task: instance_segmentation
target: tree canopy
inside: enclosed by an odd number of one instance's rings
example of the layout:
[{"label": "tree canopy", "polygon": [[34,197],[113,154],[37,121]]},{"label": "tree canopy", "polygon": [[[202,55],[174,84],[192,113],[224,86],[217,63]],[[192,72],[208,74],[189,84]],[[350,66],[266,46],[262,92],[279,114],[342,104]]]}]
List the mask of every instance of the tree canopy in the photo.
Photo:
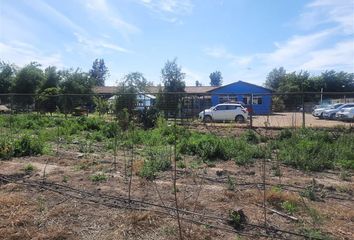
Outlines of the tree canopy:
[{"label": "tree canopy", "polygon": [[105,64],[104,59],[95,59],[95,61],[94,61],[91,69],[89,72],[90,77],[93,79],[93,82],[95,86],[105,86],[105,80],[109,73],[108,69]]},{"label": "tree canopy", "polygon": [[209,75],[210,81],[210,86],[221,86],[222,84],[222,79],[223,79],[222,75],[220,71],[216,71],[209,74],[211,75]]},{"label": "tree canopy", "polygon": [[186,74],[182,72],[181,67],[177,63],[176,57],[173,61],[167,61],[164,66],[161,70],[161,77],[164,87],[162,91],[159,95],[157,99],[157,103],[160,108],[165,111],[165,113],[172,111],[177,109],[181,99],[185,90],[185,83],[184,79]]}]

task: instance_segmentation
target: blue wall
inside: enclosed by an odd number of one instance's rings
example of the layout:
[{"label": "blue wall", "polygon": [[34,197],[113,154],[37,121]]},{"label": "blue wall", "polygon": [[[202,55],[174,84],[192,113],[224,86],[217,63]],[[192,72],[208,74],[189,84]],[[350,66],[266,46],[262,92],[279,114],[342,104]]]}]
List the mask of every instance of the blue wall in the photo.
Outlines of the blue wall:
[{"label": "blue wall", "polygon": [[[209,92],[212,94],[211,99],[213,106],[219,104],[223,97],[230,97],[238,101],[243,102],[243,98],[247,96],[250,98],[252,93],[254,97],[261,97],[262,104],[252,104],[253,113],[257,115],[267,114],[271,114],[272,104],[272,98],[270,94],[271,90],[255,85],[247,83],[242,81],[239,81],[234,83],[220,87]],[[245,105],[249,106],[251,102],[250,103]],[[263,94],[269,94],[267,95],[261,95]]]}]

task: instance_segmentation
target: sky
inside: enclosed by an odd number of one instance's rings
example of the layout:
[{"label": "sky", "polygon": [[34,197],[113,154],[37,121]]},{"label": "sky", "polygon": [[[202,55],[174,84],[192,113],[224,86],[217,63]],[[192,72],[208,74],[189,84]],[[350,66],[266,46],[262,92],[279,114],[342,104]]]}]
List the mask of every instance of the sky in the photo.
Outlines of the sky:
[{"label": "sky", "polygon": [[272,69],[283,66],[288,72],[306,70],[315,76],[323,71],[333,69],[339,71],[354,72],[354,0],[201,0],[0,0],[0,60],[11,63],[21,67],[33,61],[39,62],[43,68],[53,65],[60,69],[77,68],[88,71],[96,58],[103,58],[111,74],[105,84],[113,87],[127,73],[137,71],[142,72],[147,79],[155,84],[161,83],[161,71],[166,61],[176,59],[186,76],[186,85],[193,86],[197,80],[206,86],[210,84],[209,74],[216,70],[222,71],[224,85],[240,80],[260,85],[264,83],[267,75]]}]

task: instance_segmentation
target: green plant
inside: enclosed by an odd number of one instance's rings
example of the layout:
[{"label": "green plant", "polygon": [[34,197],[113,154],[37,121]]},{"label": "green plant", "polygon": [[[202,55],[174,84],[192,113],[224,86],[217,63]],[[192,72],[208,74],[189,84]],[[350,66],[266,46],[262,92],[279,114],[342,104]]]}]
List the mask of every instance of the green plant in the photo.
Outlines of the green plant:
[{"label": "green plant", "polygon": [[180,168],[184,169],[185,167],[186,169],[186,165],[184,161],[178,161],[177,163],[177,167]]},{"label": "green plant", "polygon": [[140,176],[150,180],[155,178],[158,171],[163,171],[167,170],[171,167],[170,154],[166,149],[167,148],[158,146],[156,147],[152,147],[146,150],[145,149],[145,154],[146,158],[144,161],[143,165],[139,172]]},{"label": "green plant", "polygon": [[236,186],[236,179],[233,177],[228,175],[227,178],[227,189],[231,191],[234,191]]},{"label": "green plant", "polygon": [[300,192],[300,195],[309,199],[313,201],[319,200],[318,199],[315,189],[315,186],[313,185],[310,186],[307,186],[304,190]]},{"label": "green plant", "polygon": [[101,182],[106,181],[108,180],[108,176],[104,173],[97,173],[92,175],[88,178],[92,181],[95,182]]},{"label": "green plant", "polygon": [[34,155],[43,154],[44,144],[42,140],[37,137],[28,135],[23,135],[18,139],[14,141],[13,146],[14,144],[14,149],[13,153],[15,157],[27,156]]},{"label": "green plant", "polygon": [[301,233],[307,236],[307,239],[316,239],[327,240],[331,240],[332,238],[328,235],[324,233],[322,233],[322,231],[318,229],[309,228],[305,228],[301,230]]},{"label": "green plant", "polygon": [[25,165],[23,169],[26,173],[30,173],[34,171],[35,169],[35,167],[30,163],[29,163]]},{"label": "green plant", "polygon": [[242,228],[242,224],[246,222],[246,217],[242,210],[230,210],[229,213],[229,223],[236,229],[240,229]]},{"label": "green plant", "polygon": [[65,175],[64,174],[62,181],[62,182],[67,183],[69,179],[69,177]]},{"label": "green plant", "polygon": [[283,201],[285,202],[281,203],[282,210],[283,208],[287,213],[291,214],[295,213],[298,209],[297,205],[293,202],[287,201]]}]

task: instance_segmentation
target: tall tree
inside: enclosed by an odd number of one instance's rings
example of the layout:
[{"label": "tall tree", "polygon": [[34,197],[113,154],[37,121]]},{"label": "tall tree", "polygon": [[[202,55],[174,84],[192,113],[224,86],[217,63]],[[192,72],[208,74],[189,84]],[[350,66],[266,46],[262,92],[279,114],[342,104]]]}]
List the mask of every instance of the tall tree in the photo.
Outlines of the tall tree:
[{"label": "tall tree", "polygon": [[195,82],[195,86],[197,87],[201,87],[202,85],[202,83],[197,80]]},{"label": "tall tree", "polygon": [[209,75],[210,81],[210,86],[220,86],[222,85],[222,81],[223,79],[222,75],[220,71],[216,71],[209,74],[211,75]]},{"label": "tall tree", "polygon": [[185,75],[182,71],[180,66],[178,66],[176,62],[177,60],[176,58],[172,61],[167,61],[161,71],[161,76],[163,84],[164,84],[163,95],[158,98],[159,99],[158,106],[167,113],[168,112],[172,112],[177,113],[179,103],[183,95],[185,88],[185,80],[184,82]]},{"label": "tall tree", "polygon": [[46,68],[44,72],[45,79],[41,88],[42,91],[48,88],[54,88],[58,87],[59,83],[60,77],[57,70],[55,66],[50,66]]},{"label": "tall tree", "polygon": [[124,108],[125,109],[127,110],[130,115],[133,111],[137,103],[137,97],[138,93],[142,93],[146,92],[147,87],[152,85],[152,83],[148,82],[141,72],[133,72],[124,76],[123,81],[118,84],[118,88],[117,95],[115,103],[115,109],[116,113],[122,112]]},{"label": "tall tree", "polygon": [[[80,106],[83,107],[90,107],[93,103],[92,98],[90,95],[92,92],[93,83],[88,73],[83,72],[79,69],[75,70],[71,69],[69,70],[59,71],[60,81],[59,85],[61,93],[66,94],[60,100],[61,110],[66,113],[70,113],[75,108]],[[79,93],[81,95],[75,95]]]},{"label": "tall tree", "polygon": [[[14,83],[12,88],[12,92],[16,93],[29,94],[35,94],[44,80],[44,76],[43,72],[40,68],[41,65],[35,62],[33,62],[20,69],[19,71],[16,75]],[[27,95],[25,96],[20,96],[16,97],[15,102],[15,104],[22,105],[31,105],[34,101],[34,96]]]},{"label": "tall tree", "polygon": [[[14,81],[16,71],[16,67],[13,65],[1,61],[0,64],[0,94],[3,93],[9,93],[11,89],[11,87]],[[2,96],[0,96],[0,104],[3,103],[5,103],[9,101],[8,97]]]},{"label": "tall tree", "polygon": [[105,84],[106,77],[107,77],[109,73],[108,69],[105,64],[104,59],[95,59],[95,61],[94,61],[91,69],[89,72],[90,76],[94,81],[94,85],[97,86],[104,86]]},{"label": "tall tree", "polygon": [[277,91],[281,83],[285,80],[286,74],[286,70],[282,67],[278,68],[274,68],[267,76],[265,84],[266,87],[275,91]]}]

